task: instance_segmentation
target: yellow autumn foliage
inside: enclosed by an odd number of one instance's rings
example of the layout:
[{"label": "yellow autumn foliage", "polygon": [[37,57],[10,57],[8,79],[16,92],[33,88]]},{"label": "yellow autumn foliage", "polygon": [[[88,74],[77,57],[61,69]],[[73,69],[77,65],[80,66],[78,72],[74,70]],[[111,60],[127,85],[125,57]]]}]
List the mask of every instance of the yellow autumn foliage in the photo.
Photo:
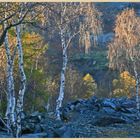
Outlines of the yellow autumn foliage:
[{"label": "yellow autumn foliage", "polygon": [[135,78],[127,71],[125,71],[121,73],[119,77],[119,79],[114,79],[113,82],[113,89],[114,87],[113,94],[115,96],[125,96],[130,97],[134,94],[136,83]]},{"label": "yellow autumn foliage", "polygon": [[94,81],[91,75],[89,73],[87,74],[83,77],[83,80],[89,82],[93,82]]},{"label": "yellow autumn foliage", "polygon": [[86,74],[83,78],[84,85],[86,88],[87,89],[85,94],[85,98],[87,98],[94,95],[97,89],[97,85],[95,81],[92,76],[88,73],[89,74]]},{"label": "yellow autumn foliage", "polygon": [[42,39],[40,35],[34,32],[28,33],[30,32],[26,32],[23,36],[23,44],[29,45],[33,44],[31,45],[36,44],[43,41],[42,40]]}]

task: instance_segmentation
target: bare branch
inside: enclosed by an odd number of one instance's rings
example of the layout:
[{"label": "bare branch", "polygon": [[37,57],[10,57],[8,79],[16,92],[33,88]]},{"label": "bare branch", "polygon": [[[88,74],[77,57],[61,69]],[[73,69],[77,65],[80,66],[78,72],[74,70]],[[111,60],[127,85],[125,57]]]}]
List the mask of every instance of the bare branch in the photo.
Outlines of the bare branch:
[{"label": "bare branch", "polygon": [[73,38],[81,32],[79,31],[75,33],[69,38],[69,39],[66,45],[66,48],[68,48]]},{"label": "bare branch", "polygon": [[[17,23],[13,23],[12,25],[12,23],[4,29],[0,37],[0,46],[3,44],[6,34],[9,29],[18,25],[21,24],[27,15],[30,10],[31,12],[31,7],[32,9],[35,5],[36,6],[37,3],[35,3],[30,5],[29,5],[23,16]],[[12,17],[14,16],[12,16],[6,18],[10,19],[8,18]],[[5,19],[4,21],[6,21]]]}]

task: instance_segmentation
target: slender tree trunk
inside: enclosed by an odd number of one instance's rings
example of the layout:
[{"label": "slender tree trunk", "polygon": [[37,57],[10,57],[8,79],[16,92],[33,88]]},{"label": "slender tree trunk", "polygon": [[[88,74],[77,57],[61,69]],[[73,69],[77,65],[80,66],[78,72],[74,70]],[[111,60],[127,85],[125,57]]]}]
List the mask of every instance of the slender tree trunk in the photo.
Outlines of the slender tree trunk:
[{"label": "slender tree trunk", "polygon": [[64,33],[62,29],[61,31],[61,41],[63,53],[63,63],[61,72],[60,87],[59,96],[57,100],[56,111],[56,118],[57,120],[61,120],[60,113],[60,109],[62,106],[62,104],[64,96],[65,81],[65,76],[67,65],[68,60],[67,55],[67,49],[65,41]]},{"label": "slender tree trunk", "polygon": [[10,72],[10,66],[11,62],[9,58],[8,59],[9,53],[10,52],[6,50],[9,50],[7,49],[9,44],[8,43],[8,38],[6,34],[5,41],[5,45],[7,60],[6,75],[7,79],[6,77],[7,81],[7,105],[5,117],[6,118],[8,127],[10,127],[10,115],[11,101],[11,87]]},{"label": "slender tree trunk", "polygon": [[50,98],[49,96],[47,103],[47,105],[45,107],[46,111],[49,112],[50,106]]},{"label": "slender tree trunk", "polygon": [[140,108],[139,97],[139,79],[136,67],[135,59],[134,61],[133,57],[130,57],[133,64],[133,68],[136,81],[136,104],[137,114],[139,115]]},{"label": "slender tree trunk", "polygon": [[21,134],[21,116],[23,109],[23,105],[24,95],[26,87],[26,76],[24,71],[23,54],[22,45],[21,41],[20,30],[20,25],[16,26],[16,28],[17,41],[18,57],[19,68],[20,76],[20,85],[21,83],[18,95],[16,110],[17,116],[16,131],[16,137],[19,137]]},{"label": "slender tree trunk", "polygon": [[39,69],[38,68],[39,56],[39,54],[36,59],[35,66],[35,70]]},{"label": "slender tree trunk", "polygon": [[16,122],[14,121],[16,120],[15,115],[16,115],[15,112],[16,101],[15,96],[14,81],[13,74],[13,66],[11,66],[10,71],[10,76],[11,88],[11,92],[10,90],[11,95],[9,96],[11,96],[10,107],[10,114],[11,128],[13,132],[12,133],[14,136],[15,126]]},{"label": "slender tree trunk", "polygon": [[139,79],[138,74],[136,68],[135,62],[132,63],[134,63],[133,67],[134,65],[134,71],[136,82],[136,103],[137,113],[139,114],[140,109],[139,98]]},{"label": "slender tree trunk", "polygon": [[87,30],[85,33],[85,54],[89,54],[91,45],[90,40],[90,34]]},{"label": "slender tree trunk", "polygon": [[14,85],[13,70],[13,59],[11,57],[9,45],[8,40],[8,36],[6,32],[5,42],[5,46],[7,61],[6,76],[7,74],[7,107],[5,117],[6,115],[7,123],[8,127],[12,128],[12,129],[14,132],[13,128],[15,127],[15,92]]},{"label": "slender tree trunk", "polygon": [[95,34],[94,36],[94,47],[96,48],[98,45],[98,38]]}]

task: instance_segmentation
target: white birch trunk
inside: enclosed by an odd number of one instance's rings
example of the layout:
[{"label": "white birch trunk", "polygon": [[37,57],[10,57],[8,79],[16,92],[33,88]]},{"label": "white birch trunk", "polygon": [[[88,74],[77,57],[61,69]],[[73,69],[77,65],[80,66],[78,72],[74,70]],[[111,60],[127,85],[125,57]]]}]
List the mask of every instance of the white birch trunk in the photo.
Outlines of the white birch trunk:
[{"label": "white birch trunk", "polygon": [[24,70],[23,54],[22,45],[20,33],[20,25],[17,25],[16,28],[17,42],[18,58],[19,68],[20,76],[21,80],[20,78],[20,85],[21,83],[18,95],[16,110],[17,116],[16,131],[16,137],[19,137],[21,134],[21,117],[23,109],[23,103],[24,97],[26,86],[26,76]]},{"label": "white birch trunk", "polygon": [[[5,46],[7,61],[6,76],[7,74],[7,107],[5,116],[7,120],[7,124],[9,128],[10,127],[14,132],[13,128],[15,127],[15,93],[14,84],[13,69],[13,61],[14,61],[11,57],[9,45],[8,39],[8,35],[6,32],[5,42]],[[6,28],[6,23],[4,23],[4,28]]]},{"label": "white birch trunk", "polygon": [[61,120],[60,113],[60,108],[62,107],[62,103],[64,98],[64,94],[65,82],[65,74],[67,66],[68,59],[67,56],[67,49],[65,41],[64,33],[62,29],[61,32],[61,40],[63,55],[63,63],[61,72],[60,87],[59,96],[57,100],[56,111],[56,118],[57,120]]},{"label": "white birch trunk", "polygon": [[132,58],[134,57],[130,57],[133,64],[133,68],[136,81],[136,104],[137,114],[139,115],[140,108],[139,97],[139,79],[136,67],[135,60]]},{"label": "white birch trunk", "polygon": [[7,60],[6,74],[7,80],[7,105],[5,117],[7,121],[7,124],[10,128],[10,109],[12,105],[11,104],[11,93],[10,95],[11,91],[11,87],[10,72],[10,66],[11,62],[9,58],[8,59],[9,53],[8,49],[7,49],[9,45],[8,42],[8,37],[6,33],[5,41],[5,45]]},{"label": "white birch trunk", "polygon": [[85,54],[89,54],[91,45],[90,40],[90,34],[87,30],[85,33]]},{"label": "white birch trunk", "polygon": [[97,35],[94,35],[94,47],[97,47],[98,45],[98,39]]},{"label": "white birch trunk", "polygon": [[136,105],[138,116],[139,114],[140,107],[139,100],[139,79],[138,74],[136,68],[135,62],[133,62],[134,64],[134,71],[136,82]]},{"label": "white birch trunk", "polygon": [[67,48],[68,48],[70,44],[72,39],[78,34],[81,32],[79,31],[78,31],[70,35],[70,33],[69,29],[68,24],[63,24],[67,21],[63,20],[67,17],[67,12],[70,12],[68,11],[67,10],[67,3],[61,3],[60,23],[58,22],[60,34],[61,41],[62,51],[63,56],[62,57],[63,60],[61,61],[63,62],[62,67],[60,81],[60,87],[59,94],[58,98],[56,102],[56,118],[57,120],[61,120],[60,111],[64,97],[65,81],[66,77],[65,76],[68,60],[67,52]]}]

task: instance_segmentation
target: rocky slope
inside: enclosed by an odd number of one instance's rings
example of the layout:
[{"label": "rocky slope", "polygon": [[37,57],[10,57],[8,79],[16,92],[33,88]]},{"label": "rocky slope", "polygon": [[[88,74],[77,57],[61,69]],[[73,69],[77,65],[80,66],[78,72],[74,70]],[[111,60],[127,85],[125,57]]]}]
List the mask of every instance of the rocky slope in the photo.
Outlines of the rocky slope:
[{"label": "rocky slope", "polygon": [[[62,121],[56,121],[53,112],[47,113],[43,113],[35,112],[32,114],[23,116],[23,122],[22,137],[44,137],[57,138],[55,137],[63,138],[67,138],[71,137],[75,138],[82,137],[133,137],[140,137],[140,119],[137,115],[136,110],[135,98],[131,99],[123,98],[99,98],[93,97],[89,99],[82,99],[69,103],[61,110],[62,114],[61,113]],[[1,127],[0,130],[0,137],[11,137],[7,135],[6,134],[3,127]]]}]

